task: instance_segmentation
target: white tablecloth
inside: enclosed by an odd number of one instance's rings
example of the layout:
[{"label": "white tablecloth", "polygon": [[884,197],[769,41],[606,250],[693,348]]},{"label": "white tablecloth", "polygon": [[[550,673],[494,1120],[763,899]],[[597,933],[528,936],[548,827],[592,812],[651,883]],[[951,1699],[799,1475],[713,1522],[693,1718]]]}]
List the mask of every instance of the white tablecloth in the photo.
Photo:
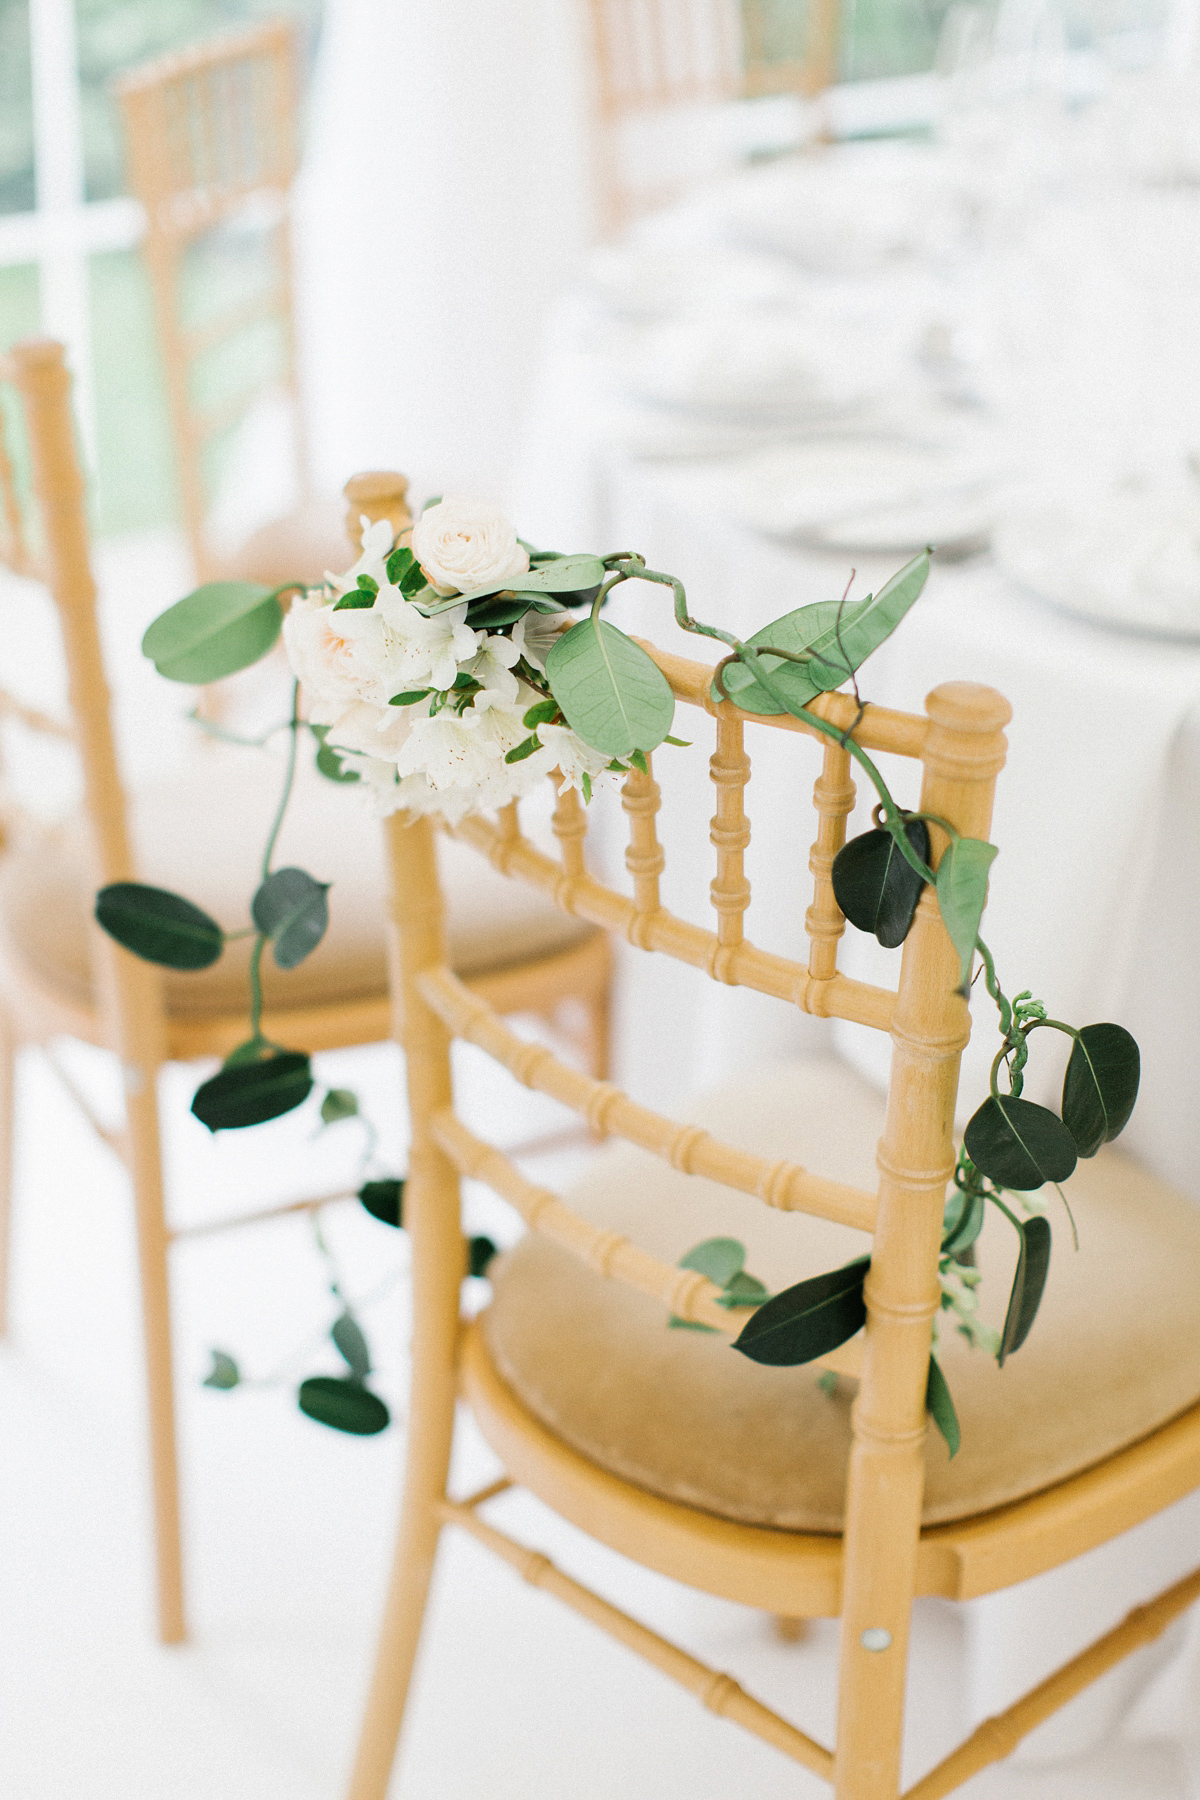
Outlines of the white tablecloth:
[{"label": "white tablecloth", "polygon": [[[1060,615],[1013,586],[987,558],[934,568],[925,597],[859,677],[866,698],[916,711],[937,681],[966,677],[999,687],[1014,705],[1008,764],[999,782],[993,839],[1000,846],[984,928],[1007,993],[1031,987],[1055,1014],[1078,1024],[1114,1018],[1132,1029],[1143,1049],[1143,1093],[1125,1145],[1199,1203],[1200,1179],[1192,1154],[1200,1064],[1200,958],[1193,941],[1200,863],[1200,647],[1137,639]],[[639,461],[629,448],[628,420],[579,330],[580,302],[570,301],[558,316],[510,506],[524,536],[560,548],[635,549],[685,581],[694,614],[743,634],[805,602],[840,595],[850,559],[815,555],[751,533],[722,514],[729,470],[717,460]],[[1193,1622],[1122,1667],[1033,1736],[1008,1766],[980,1778],[972,1793],[1077,1797],[1200,1796],[1195,1742],[1200,1726],[1200,1628]],[[995,1712],[1195,1562],[1200,1499],[1196,1498],[1053,1574],[971,1605],[970,1704],[977,1720]],[[801,1044],[827,1029],[751,994],[715,987],[660,959],[632,954],[625,972],[619,1072],[638,1091],[668,1107],[685,1090]],[[757,836],[746,861],[755,892],[747,931],[765,947],[802,955],[817,749],[764,731],[748,743],[755,767],[748,795]],[[654,761],[665,794],[666,903],[704,922],[711,861],[706,753],[663,748]],[[704,640],[677,632],[667,589],[629,586],[615,600],[614,617],[669,649],[714,661]],[[979,996],[961,1090],[966,1113],[984,1096],[995,1042],[991,1003]],[[899,958],[850,931],[841,963],[850,973],[895,984]],[[888,1045],[875,1034],[839,1024],[833,1029],[840,1051],[884,1080]],[[1061,1060],[1043,1055],[1032,1062],[1027,1094],[1047,1098],[1061,1078]],[[859,593],[883,580],[900,559],[859,559]],[[911,774],[899,779],[899,798],[916,800]]]}]

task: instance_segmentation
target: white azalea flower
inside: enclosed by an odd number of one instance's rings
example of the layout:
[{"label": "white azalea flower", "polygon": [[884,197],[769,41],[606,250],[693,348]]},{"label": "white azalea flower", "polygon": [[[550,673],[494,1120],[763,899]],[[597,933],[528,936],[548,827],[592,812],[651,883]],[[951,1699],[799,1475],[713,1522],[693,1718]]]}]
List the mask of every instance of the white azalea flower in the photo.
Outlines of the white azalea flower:
[{"label": "white azalea flower", "polygon": [[360,521],[362,532],[362,554],[349,571],[339,576],[326,571],[326,582],[339,595],[356,586],[359,574],[366,574],[381,587],[387,582],[386,560],[392,550],[394,538],[394,527],[386,518],[373,523],[362,514]]},{"label": "white azalea flower", "polygon": [[616,786],[623,776],[607,767],[613,758],[587,745],[570,727],[550,724],[538,726],[538,736],[543,748],[546,769],[560,771],[562,779],[557,791],[562,795],[572,788],[582,791],[585,774],[593,786],[597,784]]},{"label": "white azalea flower", "polygon": [[427,711],[427,701],[408,707],[377,706],[360,702],[340,715],[337,720],[330,723],[327,740],[334,749],[358,752],[369,757],[389,759],[394,763],[408,736],[416,717]]},{"label": "white azalea flower", "polygon": [[428,618],[396,588],[389,586],[381,590],[371,611],[379,614],[395,645],[395,664],[399,684],[392,692],[428,687],[443,691],[452,687],[460,665],[473,659],[481,636],[466,625],[467,604],[454,607]]},{"label": "white azalea flower", "polygon": [[518,545],[515,529],[499,510],[490,504],[457,497],[448,497],[425,510],[413,528],[412,551],[431,584],[448,593],[474,591],[525,573],[529,567],[528,553]]},{"label": "white azalea flower", "polygon": [[[497,703],[513,703],[517,699],[520,685],[516,676],[511,672],[521,656],[521,649],[513,640],[498,634],[482,636],[479,650],[469,666],[469,672],[481,685],[488,697],[485,703],[485,710]],[[484,701],[484,693],[475,697],[476,708]]]},{"label": "white azalea flower", "polygon": [[547,615],[531,609],[512,628],[512,640],[531,664],[544,671],[546,656],[565,626],[571,624],[571,615],[564,610]]}]

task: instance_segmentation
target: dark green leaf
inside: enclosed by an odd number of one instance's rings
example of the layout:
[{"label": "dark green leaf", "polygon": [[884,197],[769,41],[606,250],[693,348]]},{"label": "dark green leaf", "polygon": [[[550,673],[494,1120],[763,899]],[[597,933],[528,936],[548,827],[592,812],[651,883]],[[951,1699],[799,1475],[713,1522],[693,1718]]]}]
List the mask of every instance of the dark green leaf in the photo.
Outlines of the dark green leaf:
[{"label": "dark green leaf", "polygon": [[739,1241],[724,1237],[714,1237],[697,1244],[679,1260],[678,1267],[701,1273],[717,1286],[723,1289],[744,1268],[745,1248]]},{"label": "dark green leaf", "polygon": [[402,1226],[404,1181],[393,1178],[382,1178],[366,1182],[358,1191],[358,1197],[366,1210],[379,1221],[397,1229]]},{"label": "dark green leaf", "polygon": [[864,1256],[846,1266],[798,1284],[771,1298],[753,1314],[732,1346],[756,1362],[776,1366],[791,1366],[805,1363],[827,1353],[854,1335],[866,1321],[863,1286],[871,1260]]},{"label": "dark green leaf", "polygon": [[303,1103],[313,1086],[309,1057],[304,1052],[283,1051],[254,1062],[225,1067],[196,1091],[191,1108],[192,1113],[212,1131],[247,1127],[281,1116]]},{"label": "dark green leaf", "polygon": [[374,608],[376,592],[360,586],[356,586],[345,593],[334,605],[333,611],[349,609],[353,610]]},{"label": "dark green leaf", "polygon": [[764,657],[767,672],[789,703],[786,709],[756,681],[753,671],[742,664],[732,664],[723,672],[727,694],[748,712],[774,714],[806,704],[820,693],[841,685],[894,630],[924,588],[929,568],[929,553],[924,551],[893,576],[879,594],[845,607],[841,602],[818,602],[788,615],[757,632],[748,641],[750,648],[775,647],[795,653],[812,651],[811,659],[802,664]]},{"label": "dark green leaf", "polygon": [[531,730],[542,724],[554,720],[558,714],[558,703],[552,697],[531,705],[523,716],[523,724]]},{"label": "dark green leaf", "polygon": [[371,1363],[369,1349],[364,1335],[354,1315],[347,1309],[333,1323],[330,1334],[334,1344],[350,1368],[354,1381],[363,1382],[371,1372]]},{"label": "dark green leaf", "polygon": [[1051,1110],[1023,1099],[1010,1096],[994,1096],[985,1101],[969,1121],[964,1134],[965,1149],[978,1169],[997,1185],[1019,1191],[1035,1191],[1047,1181],[1062,1182],[1074,1171],[1077,1159],[1075,1143],[1063,1122]]},{"label": "dark green leaf", "polygon": [[1007,1357],[1021,1347],[1033,1323],[1044,1291],[1051,1251],[1051,1229],[1046,1217],[1035,1215],[1019,1223],[1020,1251],[1001,1339],[997,1362],[1002,1367]]},{"label": "dark green leaf", "polygon": [[406,706],[414,704],[426,698],[434,691],[430,688],[424,688],[417,690],[406,690],[390,698],[388,704],[392,706]]},{"label": "dark green leaf", "polygon": [[[860,930],[873,933],[885,948],[901,945],[909,931],[925,883],[903,856],[891,831],[881,828],[864,833],[845,844],[833,861],[832,876],[835,899],[848,920]],[[917,855],[926,863],[929,855],[929,833],[923,820],[913,819],[904,826],[905,836]]]},{"label": "dark green leaf", "polygon": [[965,1193],[956,1188],[944,1209],[941,1253],[958,1257],[974,1243],[982,1229],[985,1213],[984,1197],[982,1193]]},{"label": "dark green leaf", "polygon": [[513,623],[525,616],[531,609],[533,602],[530,596],[515,593],[512,597],[490,596],[472,603],[469,608],[466,621],[472,630],[494,631]]},{"label": "dark green leaf", "polygon": [[472,601],[502,591],[533,595],[561,595],[600,587],[606,574],[602,561],[592,555],[572,555],[554,559],[524,573],[507,577],[488,586],[464,592],[455,598],[455,604]]},{"label": "dark green leaf", "polygon": [[943,1372],[933,1355],[930,1355],[926,1395],[926,1409],[945,1441],[952,1459],[960,1447],[961,1437],[959,1423],[951,1394]]},{"label": "dark green leaf", "polygon": [[947,845],[937,869],[936,892],[943,923],[960,957],[960,986],[965,993],[968,988],[979,926],[986,903],[989,868],[997,853],[996,848],[985,841],[963,837]]},{"label": "dark green leaf", "polygon": [[1082,1157],[1093,1157],[1103,1144],[1115,1138],[1127,1123],[1137,1098],[1140,1076],[1140,1056],[1138,1046],[1131,1034],[1118,1024],[1104,1023],[1083,1027],[1078,1034],[1065,1073],[1062,1098],[1062,1116]]},{"label": "dark green leaf", "polygon": [[404,575],[412,569],[415,563],[415,557],[409,545],[396,547],[389,555],[385,565],[388,582],[393,585],[399,585]]},{"label": "dark green leaf", "polygon": [[468,1245],[468,1271],[471,1276],[478,1278],[484,1277],[491,1262],[497,1253],[497,1246],[487,1235],[477,1235],[470,1238]]},{"label": "dark green leaf", "polygon": [[506,764],[514,764],[526,759],[541,748],[540,742],[535,733],[524,740],[506,753],[505,760]]},{"label": "dark green leaf", "polygon": [[258,930],[272,939],[273,955],[278,967],[289,970],[303,961],[320,942],[328,926],[328,884],[319,882],[305,871],[295,867],[286,867],[270,874],[256,891],[251,904],[252,917]]},{"label": "dark green leaf", "polygon": [[381,1399],[353,1378],[314,1376],[301,1383],[298,1393],[298,1406],[307,1416],[329,1427],[354,1435],[373,1435],[385,1429],[390,1421],[389,1411]]},{"label": "dark green leaf", "polygon": [[674,714],[674,695],[665,677],[644,650],[606,621],[587,618],[556,639],[546,657],[546,670],[551,689],[570,727],[590,746],[612,757],[627,756],[634,750],[653,751],[669,732]]},{"label": "dark green leaf", "polygon": [[321,1104],[320,1113],[323,1124],[330,1125],[357,1116],[359,1112],[359,1104],[357,1096],[352,1090],[333,1088],[328,1090]]},{"label": "dark green leaf", "polygon": [[143,636],[141,650],[167,679],[199,685],[222,679],[260,660],[280,635],[283,613],[273,591],[255,583],[217,582],[203,585],[157,617]]},{"label": "dark green leaf", "polygon": [[146,961],[178,970],[195,970],[209,966],[221,956],[225,940],[221,927],[199,907],[168,890],[133,882],[119,882],[101,888],[95,899],[95,917],[103,929],[121,945]]},{"label": "dark green leaf", "polygon": [[218,1390],[229,1390],[239,1385],[241,1379],[239,1369],[235,1360],[225,1352],[215,1349],[211,1351],[212,1359],[212,1368],[202,1382],[205,1387]]}]

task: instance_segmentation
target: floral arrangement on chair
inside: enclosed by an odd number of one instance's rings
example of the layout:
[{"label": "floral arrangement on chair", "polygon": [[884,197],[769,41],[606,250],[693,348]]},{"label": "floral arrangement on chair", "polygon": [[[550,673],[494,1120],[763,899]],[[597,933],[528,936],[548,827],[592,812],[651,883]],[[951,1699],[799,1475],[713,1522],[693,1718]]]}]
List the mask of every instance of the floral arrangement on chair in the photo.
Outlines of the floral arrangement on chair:
[{"label": "floral arrangement on chair", "polygon": [[[595,785],[620,778],[671,737],[675,696],[653,658],[601,614],[611,590],[632,579],[671,587],[678,625],[722,642],[729,652],[713,672],[713,697],[758,715],[787,713],[845,746],[878,793],[875,828],[847,842],[833,863],[834,894],[848,921],[890,948],[904,943],[927,883],[959,957],[961,992],[981,973],[1000,1017],[989,1095],[968,1123],[945,1210],[940,1265],[942,1304],[962,1334],[1003,1361],[1026,1341],[1048,1274],[1052,1230],[1035,1193],[1062,1181],[1125,1127],[1137,1096],[1140,1057],[1132,1036],[1116,1023],[1074,1027],[1052,1018],[1027,991],[1007,999],[979,930],[995,846],[959,835],[948,822],[900,808],[854,734],[864,710],[856,670],[900,623],[925,586],[931,552],[916,556],[873,596],[807,604],[742,640],[691,617],[682,583],[633,554],[564,554],[534,549],[492,506],[439,498],[397,544],[389,523],[364,524],[362,555],[348,572],[309,592],[221,582],[197,589],[151,623],[142,647],[165,677],[190,684],[218,680],[261,659],[282,634],[295,679],[285,786],[251,904],[250,1037],[196,1093],[192,1111],[213,1130],[255,1124],[300,1106],[315,1086],[307,1053],[272,1044],[261,1034],[260,960],[268,944],[281,967],[293,967],[319,943],[328,919],[326,887],[303,869],[270,867],[303,732],[315,737],[317,767],[332,780],[359,784],[377,812],[435,813],[450,823],[521,797],[549,775],[590,802]],[[868,1256],[771,1296],[743,1267],[745,1250],[732,1239],[709,1239],[683,1259],[722,1286],[725,1305],[754,1309],[733,1347],[758,1362],[791,1367],[827,1355],[864,1325]],[[173,968],[207,967],[231,934],[181,895],[124,882],[97,895],[98,922],[130,951]],[[989,1201],[1012,1223],[1020,1245],[1005,1325],[998,1335],[977,1320],[973,1250]],[[1059,1114],[1021,1097],[1031,1034],[1047,1027],[1073,1039]],[[936,1357],[931,1355],[927,1407],[954,1455],[959,1423]],[[811,711],[810,701],[850,681],[860,710],[845,732]],[[360,1388],[370,1367],[365,1344],[347,1308],[332,1334]],[[376,1216],[399,1225],[402,1183],[375,1179],[359,1195]],[[321,1103],[326,1123],[355,1114],[356,1096],[332,1089]],[[379,1429],[381,1424],[347,1424],[342,1398],[316,1415],[345,1429]],[[949,838],[935,871],[929,864],[931,823]],[[471,1273],[483,1273],[491,1244],[472,1240]],[[228,1359],[209,1382],[234,1386],[238,1371]]]}]

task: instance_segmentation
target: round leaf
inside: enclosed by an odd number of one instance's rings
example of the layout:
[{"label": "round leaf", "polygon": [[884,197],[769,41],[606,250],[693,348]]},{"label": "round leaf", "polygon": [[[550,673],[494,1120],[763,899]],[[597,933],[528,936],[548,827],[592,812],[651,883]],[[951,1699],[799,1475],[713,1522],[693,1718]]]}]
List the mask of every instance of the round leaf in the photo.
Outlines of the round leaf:
[{"label": "round leaf", "polygon": [[978,1169],[997,1185],[1019,1191],[1035,1191],[1047,1181],[1060,1182],[1066,1180],[1076,1167],[1077,1155],[1074,1140],[1065,1125],[1053,1112],[1032,1102],[1010,1096],[989,1097],[967,1124],[964,1136],[965,1149]]},{"label": "round leaf", "polygon": [[237,1362],[224,1351],[214,1349],[211,1353],[212,1357],[212,1368],[202,1382],[205,1387],[217,1390],[229,1390],[239,1385],[241,1377]]},{"label": "round leaf", "polygon": [[1009,1355],[1021,1347],[1034,1321],[1044,1291],[1051,1251],[1051,1229],[1045,1217],[1036,1215],[1020,1223],[1021,1245],[997,1360],[1001,1367]]},{"label": "round leaf", "polygon": [[700,1272],[720,1288],[725,1288],[743,1268],[746,1253],[743,1244],[731,1238],[714,1237],[697,1244],[679,1260],[678,1267]]},{"label": "round leaf", "polygon": [[366,1182],[358,1191],[358,1197],[366,1210],[379,1221],[395,1228],[402,1226],[404,1181],[393,1178],[382,1178]]},{"label": "round leaf", "polygon": [[1082,1027],[1073,1047],[1064,1078],[1062,1102],[1062,1116],[1082,1157],[1092,1157],[1104,1143],[1116,1137],[1127,1123],[1137,1098],[1140,1076],[1140,1055],[1137,1043],[1129,1032],[1117,1024],[1103,1023]]},{"label": "round leaf", "polygon": [[139,883],[121,882],[102,887],[95,899],[95,917],[104,930],[127,949],[147,961],[178,970],[194,970],[209,966],[221,956],[225,939],[221,927],[199,907],[170,891]]},{"label": "round leaf", "polygon": [[192,1113],[212,1131],[247,1127],[281,1116],[303,1103],[313,1086],[309,1057],[306,1053],[284,1051],[256,1061],[227,1066],[198,1089],[191,1106]]},{"label": "round leaf", "polygon": [[492,1260],[498,1252],[496,1244],[485,1234],[471,1237],[468,1244],[468,1271],[471,1276],[481,1278],[485,1276]]},{"label": "round leaf", "polygon": [[[832,878],[835,897],[846,918],[860,930],[873,933],[884,947],[896,947],[906,939],[925,883],[900,852],[892,832],[882,827],[859,836],[846,843],[833,861]],[[929,857],[929,833],[923,820],[913,819],[905,825],[905,837],[923,862]]]},{"label": "round leaf", "polygon": [[272,939],[274,959],[280,968],[289,969],[303,961],[323,938],[328,924],[328,884],[318,882],[305,871],[295,867],[286,867],[273,873],[260,885],[251,903],[251,914],[258,930]]},{"label": "round leaf", "polygon": [[328,726],[309,726],[318,743],[315,761],[316,769],[327,779],[341,783],[351,783],[361,779],[358,771],[346,765],[338,751],[327,744]]},{"label": "round leaf", "polygon": [[571,728],[592,747],[612,757],[628,757],[635,748],[647,753],[658,747],[671,729],[675,699],[666,678],[645,651],[605,620],[587,618],[558,638],[548,651],[545,667],[551,690]]},{"label": "round leaf", "polygon": [[144,634],[141,649],[166,679],[199,685],[219,680],[259,661],[280,636],[283,614],[273,591],[255,583],[217,582],[203,585],[155,619]]},{"label": "round leaf", "polygon": [[329,1089],[321,1103],[320,1114],[323,1124],[330,1125],[359,1115],[359,1105],[357,1095],[350,1089]]},{"label": "round leaf", "polygon": [[871,1259],[865,1256],[847,1265],[793,1286],[770,1299],[753,1314],[732,1346],[754,1361],[771,1366],[796,1366],[827,1353],[854,1335],[867,1320],[863,1287]]},{"label": "round leaf", "polygon": [[330,1333],[333,1342],[348,1365],[355,1380],[362,1383],[371,1372],[371,1363],[369,1349],[364,1335],[356,1319],[350,1311],[346,1310],[335,1320]]},{"label": "round leaf", "polygon": [[316,1421],[337,1430],[354,1435],[373,1435],[385,1429],[390,1421],[390,1414],[384,1402],[376,1395],[352,1378],[313,1376],[302,1382],[298,1391],[298,1403],[301,1411]]}]

